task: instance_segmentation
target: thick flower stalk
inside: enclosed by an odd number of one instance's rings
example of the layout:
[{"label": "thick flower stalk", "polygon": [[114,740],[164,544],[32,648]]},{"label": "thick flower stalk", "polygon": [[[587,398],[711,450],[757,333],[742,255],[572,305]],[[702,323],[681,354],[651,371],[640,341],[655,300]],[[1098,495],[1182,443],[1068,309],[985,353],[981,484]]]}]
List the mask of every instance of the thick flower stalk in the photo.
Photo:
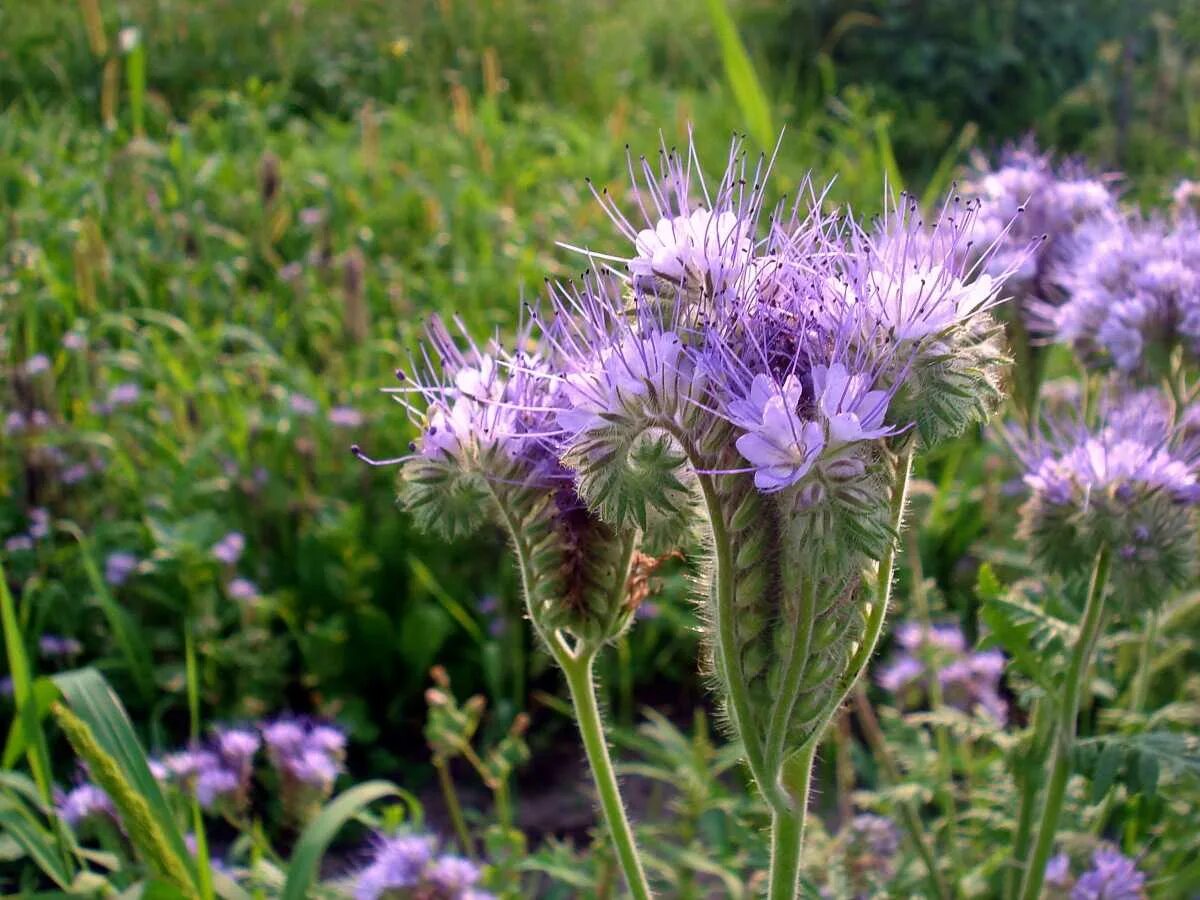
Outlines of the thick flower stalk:
[{"label": "thick flower stalk", "polygon": [[1110,594],[1121,602],[1119,613],[1149,612],[1166,598],[1170,589],[1186,582],[1195,568],[1196,505],[1200,500],[1200,486],[1196,473],[1196,446],[1184,426],[1171,424],[1172,418],[1160,412],[1171,407],[1161,397],[1156,404],[1144,391],[1133,394],[1110,393],[1100,404],[1099,423],[1090,428],[1080,423],[1047,423],[1044,434],[1031,438],[1016,436],[1014,444],[1026,468],[1024,479],[1031,493],[1022,510],[1022,532],[1036,558],[1051,572],[1066,576],[1091,572],[1085,607],[1056,706],[1056,720],[1038,826],[1033,834],[1023,826],[1033,820],[1030,796],[1024,799],[1015,844],[1014,865],[1025,869],[1019,896],[1027,900],[1039,897],[1063,804],[1083,687],[1106,614]]},{"label": "thick flower stalk", "polygon": [[1001,279],[979,272],[967,243],[975,209],[952,198],[928,224],[905,197],[870,232],[823,209],[823,197],[805,183],[792,203],[764,212],[765,161],[752,169],[735,145],[720,183],[706,184],[693,153],[663,152],[658,172],[643,161],[632,186],[637,225],[605,193],[598,196],[627,242],[624,253],[589,253],[594,268],[579,283],[552,288],[553,315],[540,320],[554,361],[548,379],[563,403],[554,413],[564,460],[589,508],[616,530],[640,530],[657,544],[683,543],[698,532],[706,547],[705,587],[711,667],[756,782],[775,814],[771,897],[795,896],[811,764],[827,724],[863,671],[882,630],[913,451],[961,432],[995,405],[1004,357],[989,310],[998,302]]},{"label": "thick flower stalk", "polygon": [[427,337],[409,372],[397,371],[401,386],[388,390],[407,409],[420,433],[405,457],[383,462],[400,464],[400,503],[422,527],[452,540],[470,533],[488,519],[507,529],[517,556],[529,618],[539,638],[565,673],[601,802],[630,889],[637,899],[651,896],[619,794],[603,733],[593,682],[593,663],[601,648],[624,631],[635,612],[628,599],[627,582],[638,537],[637,528],[608,524],[586,507],[575,491],[572,474],[560,465],[554,417],[564,407],[563,392],[546,359],[531,351],[527,329],[522,329],[511,352],[494,340],[483,349],[464,336],[457,341],[436,317],[428,324]]}]

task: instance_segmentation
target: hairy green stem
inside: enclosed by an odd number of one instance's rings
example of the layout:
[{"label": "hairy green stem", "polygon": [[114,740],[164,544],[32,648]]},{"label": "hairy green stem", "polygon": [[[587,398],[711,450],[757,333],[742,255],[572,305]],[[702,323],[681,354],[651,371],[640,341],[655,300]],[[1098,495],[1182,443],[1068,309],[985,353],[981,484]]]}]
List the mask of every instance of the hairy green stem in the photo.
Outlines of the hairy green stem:
[{"label": "hairy green stem", "polygon": [[717,632],[716,659],[718,670],[730,702],[729,714],[736,733],[741,737],[751,773],[765,799],[775,808],[788,805],[786,799],[781,796],[776,780],[766,767],[761,745],[746,727],[752,720],[752,704],[744,680],[736,676],[737,652],[734,616],[734,556],[721,504],[710,476],[700,474],[698,478],[711,528],[716,571],[714,581],[716,600],[714,612]]},{"label": "hairy green stem", "polygon": [[[869,663],[882,633],[893,586],[897,541],[891,540],[876,571],[874,596],[862,638],[836,691],[817,719],[810,741],[819,743],[829,722],[846,700]],[[914,448],[910,445],[896,462],[896,480],[889,509],[889,522],[894,533],[898,536],[906,503]]]},{"label": "hairy green stem", "polygon": [[786,793],[795,800],[793,807],[777,807],[773,809],[770,870],[768,900],[792,900],[799,896],[799,876],[811,776],[817,743],[810,742],[797,755],[788,760],[784,767],[783,779]]},{"label": "hairy green stem", "polygon": [[1020,895],[1023,900],[1038,900],[1043,882],[1046,864],[1052,850],[1070,771],[1070,756],[1076,733],[1076,723],[1083,686],[1099,634],[1104,612],[1104,596],[1110,562],[1110,552],[1108,546],[1102,546],[1096,557],[1079,635],[1071,657],[1058,710],[1059,719],[1050,772],[1034,849],[1025,871]]},{"label": "hairy green stem", "polygon": [[464,853],[471,860],[477,860],[475,848],[465,821],[454,784],[446,760],[434,756],[433,764],[437,772],[439,784],[451,822]]},{"label": "hairy green stem", "polygon": [[780,686],[779,693],[772,706],[765,743],[767,771],[778,771],[783,759],[788,727],[798,697],[800,684],[809,656],[815,611],[816,579],[809,576],[805,581],[801,596],[797,630],[793,633],[788,660]]},{"label": "hairy green stem", "polygon": [[632,830],[624,809],[604,734],[593,682],[594,649],[586,648],[578,656],[569,656],[559,651],[555,654],[565,674],[587,756],[603,812],[630,891],[636,900],[648,900],[652,895],[638,855]]},{"label": "hairy green stem", "polygon": [[[851,660],[846,673],[835,692],[818,717],[810,737],[798,751],[783,762],[780,787],[776,791],[783,794],[783,802],[772,800],[773,816],[772,857],[769,900],[791,900],[798,895],[799,864],[813,761],[818,747],[829,723],[858,681],[873,653],[882,631],[892,587],[897,541],[892,540],[880,561],[876,579],[874,600],[861,643]],[[889,523],[898,536],[906,502],[913,451],[911,444],[896,464],[896,479],[889,509]]]},{"label": "hairy green stem", "polygon": [[[507,527],[517,556],[523,591],[533,628],[564,672],[577,721],[604,816],[629,888],[635,900],[649,900],[652,896],[637,850],[631,827],[625,812],[606,742],[594,685],[594,661],[602,645],[588,645],[579,640],[571,647],[561,633],[550,633],[539,621],[528,603],[536,574],[532,570],[529,551],[520,523],[496,496],[496,504]],[[614,616],[618,614],[618,601],[627,588],[628,573],[635,546],[634,536],[630,535],[623,540],[622,564],[618,567],[608,606]]]}]

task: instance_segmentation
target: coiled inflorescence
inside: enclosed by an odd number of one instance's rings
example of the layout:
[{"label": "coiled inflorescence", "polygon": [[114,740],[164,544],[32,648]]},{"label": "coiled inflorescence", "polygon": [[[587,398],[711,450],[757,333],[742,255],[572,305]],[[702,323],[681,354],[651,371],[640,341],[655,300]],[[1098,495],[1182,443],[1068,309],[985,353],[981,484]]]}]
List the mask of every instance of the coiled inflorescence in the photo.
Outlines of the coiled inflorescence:
[{"label": "coiled inflorescence", "polygon": [[865,661],[883,618],[864,590],[863,575],[893,550],[911,449],[940,442],[985,417],[1000,397],[999,377],[1005,358],[990,314],[1011,264],[986,272],[992,249],[971,243],[977,205],[951,196],[928,221],[907,195],[893,201],[870,228],[826,207],[824,194],[805,181],[792,200],[765,208],[766,160],[752,167],[735,141],[719,183],[705,181],[694,153],[661,152],[659,168],[630,162],[631,204],[625,211],[604,191],[596,194],[625,243],[607,254],[576,247],[591,263],[578,282],[550,286],[546,314],[530,311],[537,347],[524,328],[515,349],[459,347],[435,321],[411,384],[396,389],[422,431],[404,462],[402,500],[422,524],[454,537],[474,527],[487,509],[500,512],[528,565],[527,587],[534,620],[591,636],[624,621],[612,606],[636,537],[654,555],[700,538],[707,543],[712,660],[757,776],[776,777],[785,757],[812,740]]},{"label": "coiled inflorescence", "polygon": [[585,507],[575,491],[572,474],[560,464],[555,417],[564,407],[563,388],[544,357],[530,350],[529,334],[524,328],[510,351],[495,340],[483,349],[464,337],[457,342],[439,318],[429,321],[424,344],[410,374],[397,372],[403,386],[388,390],[406,407],[420,432],[406,457],[390,461],[402,464],[400,501],[422,527],[453,539],[470,533],[489,518],[507,528],[521,557],[529,610],[537,626],[548,634],[563,628],[575,637],[604,641],[624,628],[633,612],[625,603],[624,585],[633,546],[631,533],[619,534]]},{"label": "coiled inflorescence", "polygon": [[770,166],[750,167],[736,143],[719,184],[705,182],[694,153],[662,152],[659,169],[631,164],[633,212],[627,213],[604,192],[598,198],[627,242],[622,251],[588,254],[593,266],[580,282],[551,289],[552,315],[540,319],[564,405],[555,414],[563,460],[576,476],[580,495],[606,522],[655,534],[657,541],[684,541],[696,521],[706,521],[712,559],[709,614],[722,639],[713,659],[717,673],[750,701],[732,713],[748,749],[768,766],[812,737],[844,678],[864,631],[867,606],[861,595],[862,572],[886,554],[896,534],[890,501],[898,479],[897,455],[917,440],[935,444],[985,416],[1000,397],[998,378],[1004,358],[991,317],[1006,271],[980,272],[990,254],[970,244],[975,205],[952,198],[927,222],[911,199],[902,196],[870,230],[826,209],[823,195],[805,182],[793,200],[767,211],[762,197]]}]

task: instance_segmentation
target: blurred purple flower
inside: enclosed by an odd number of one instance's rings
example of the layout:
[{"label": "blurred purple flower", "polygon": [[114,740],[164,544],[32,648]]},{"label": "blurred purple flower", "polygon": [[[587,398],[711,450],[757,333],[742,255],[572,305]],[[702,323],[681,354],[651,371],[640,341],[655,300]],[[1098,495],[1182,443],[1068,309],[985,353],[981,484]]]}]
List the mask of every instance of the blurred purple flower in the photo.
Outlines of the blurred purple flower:
[{"label": "blurred purple flower", "polygon": [[214,545],[212,549],[212,555],[219,561],[227,565],[233,565],[240,559],[245,547],[245,536],[239,532],[230,532]]},{"label": "blurred purple flower", "polygon": [[77,463],[65,468],[60,477],[63,483],[67,485],[71,485],[76,484],[86,479],[91,473],[90,467],[85,463]]},{"label": "blurred purple flower", "polygon": [[7,414],[4,421],[4,431],[7,436],[14,436],[24,431],[27,425],[27,421],[24,415],[18,411],[12,411]]},{"label": "blurred purple flower", "polygon": [[1059,853],[1049,860],[1045,868],[1044,883],[1048,889],[1061,892],[1067,891],[1071,888],[1073,881],[1070,870],[1070,859],[1065,853]]},{"label": "blurred purple flower", "polygon": [[85,335],[77,331],[69,331],[64,336],[62,340],[62,345],[65,350],[76,352],[86,349],[87,343]]},{"label": "blurred purple flower", "polygon": [[115,808],[107,793],[92,783],[83,783],[74,788],[61,797],[56,806],[57,814],[72,827],[77,828],[90,821],[104,818],[115,822],[117,818]]},{"label": "blurred purple flower", "polygon": [[908,654],[900,654],[882,668],[876,677],[876,681],[884,690],[894,694],[901,692],[904,688],[919,681],[925,670],[923,663],[916,658]]},{"label": "blurred purple flower", "polygon": [[292,412],[299,416],[312,416],[317,413],[318,407],[315,401],[304,395],[297,393],[291,393],[289,396],[289,407]]},{"label": "blurred purple flower", "polygon": [[349,406],[335,406],[330,411],[328,415],[329,422],[336,427],[343,428],[356,428],[362,425],[364,418],[361,412]]},{"label": "blurred purple flower", "polygon": [[451,897],[461,897],[462,893],[476,885],[482,874],[480,868],[469,860],[458,856],[446,854],[436,859],[426,870],[425,877],[431,887]]},{"label": "blurred purple flower", "polygon": [[896,655],[878,671],[874,679],[884,690],[897,695],[902,705],[913,696],[904,692],[910,685],[927,689],[932,678],[936,677],[941,688],[944,702],[951,706],[969,712],[979,709],[1002,724],[1007,721],[1007,706],[999,691],[1005,665],[1005,656],[998,650],[968,652],[966,638],[955,623],[937,623],[928,628],[917,622],[903,622],[895,630],[897,641],[904,650]]},{"label": "blurred purple flower", "polygon": [[38,353],[26,360],[23,367],[25,374],[32,377],[43,373],[49,370],[51,366],[48,356],[42,353]]},{"label": "blurred purple flower", "polygon": [[261,739],[257,733],[248,729],[236,728],[217,729],[215,736],[215,742],[218,752],[224,761],[232,768],[239,771],[252,764],[253,759],[261,744]]},{"label": "blurred purple flower", "polygon": [[1092,860],[1092,868],[1080,876],[1071,892],[1071,900],[1141,900],[1144,896],[1145,875],[1137,869],[1135,862],[1112,848],[1103,847],[1095,851]]},{"label": "blurred purple flower", "polygon": [[34,542],[32,538],[25,534],[20,534],[7,539],[4,546],[6,551],[10,553],[33,551],[34,546]]},{"label": "blurred purple flower", "polygon": [[48,536],[50,532],[51,520],[50,514],[46,509],[39,507],[34,507],[29,512],[29,535],[35,540],[41,540]]},{"label": "blurred purple flower", "polygon": [[230,598],[240,602],[250,602],[258,599],[260,595],[258,587],[251,581],[245,578],[239,577],[229,582],[227,592]]},{"label": "blurred purple flower", "polygon": [[73,638],[49,634],[40,636],[38,643],[40,653],[43,657],[51,659],[67,659],[79,655],[82,651],[82,646],[79,641]]},{"label": "blurred purple flower", "polygon": [[107,394],[107,403],[111,409],[134,404],[140,399],[141,389],[137,384],[130,382],[115,385]]},{"label": "blurred purple flower", "polygon": [[106,558],[105,565],[105,579],[110,585],[119,586],[125,583],[134,572],[139,564],[138,558],[131,553],[120,551],[109,554]]},{"label": "blurred purple flower", "polygon": [[210,809],[222,801],[235,796],[239,789],[241,783],[238,774],[222,766],[212,766],[202,770],[197,774],[194,788],[197,800],[204,809]]},{"label": "blurred purple flower", "polygon": [[372,863],[359,874],[355,888],[355,900],[381,900],[395,892],[416,887],[421,883],[426,869],[432,861],[435,843],[431,837],[417,835],[404,835],[397,837],[385,839],[377,845]]}]

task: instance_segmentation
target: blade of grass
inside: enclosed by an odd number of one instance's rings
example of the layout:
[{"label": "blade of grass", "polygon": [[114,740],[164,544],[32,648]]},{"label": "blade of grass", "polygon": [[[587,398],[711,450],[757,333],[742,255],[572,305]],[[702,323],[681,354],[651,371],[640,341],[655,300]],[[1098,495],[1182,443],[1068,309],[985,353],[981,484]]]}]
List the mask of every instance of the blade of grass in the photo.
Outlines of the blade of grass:
[{"label": "blade of grass", "polygon": [[[3,754],[0,758],[0,769],[11,769],[20,757],[29,751],[29,745],[26,739],[26,729],[23,716],[19,715],[14,719],[5,743]],[[34,714],[39,725],[45,718],[53,701],[59,697],[59,691],[48,678],[40,677],[33,680],[33,696]]]},{"label": "blade of grass", "polygon": [[387,781],[371,781],[356,786],[346,791],[327,804],[305,829],[295,847],[288,868],[287,878],[281,900],[304,900],[311,895],[320,864],[328,846],[344,824],[357,816],[376,800],[389,796],[404,798],[404,792]]},{"label": "blade of grass", "polygon": [[736,25],[725,0],[706,0],[711,21],[719,43],[725,75],[743,116],[748,130],[760,147],[767,149],[774,145],[776,138],[769,101],[739,34]]},{"label": "blade of grass", "polygon": [[151,658],[147,645],[133,628],[126,614],[116,603],[102,575],[93,555],[89,541],[78,526],[68,521],[59,521],[58,526],[75,538],[80,547],[80,558],[92,588],[96,595],[132,676],[144,701],[150,702],[154,701],[155,687]]},{"label": "blade of grass", "polygon": [[198,798],[193,794],[192,801],[192,824],[196,847],[196,852],[195,856],[199,879],[200,893],[202,900],[213,900],[214,896],[211,861],[203,818]]},{"label": "blade of grass", "polygon": [[482,643],[484,636],[482,630],[470,612],[450,594],[438,581],[431,571],[417,557],[409,556],[410,567],[418,582],[428,590],[454,620],[478,643]]},{"label": "blade of grass", "polygon": [[164,834],[172,850],[183,862],[198,891],[199,877],[195,864],[188,851],[183,836],[157,783],[150,771],[145,755],[122,704],[103,677],[95,669],[86,668],[57,675],[53,678],[71,709],[88,725],[101,748],[114,758],[132,787],[144,798],[154,819]]},{"label": "blade of grass", "polygon": [[18,623],[14,602],[8,587],[7,576],[0,562],[0,621],[3,627],[5,646],[13,686],[14,698],[26,743],[26,754],[32,774],[43,801],[48,804],[52,802],[51,770],[45,737],[38,714],[31,669],[24,642]]},{"label": "blade of grass", "polygon": [[17,843],[36,864],[43,873],[65,891],[69,890],[74,877],[64,866],[58,851],[61,845],[52,833],[39,824],[35,815],[12,797],[0,797],[0,831],[12,837]]}]

